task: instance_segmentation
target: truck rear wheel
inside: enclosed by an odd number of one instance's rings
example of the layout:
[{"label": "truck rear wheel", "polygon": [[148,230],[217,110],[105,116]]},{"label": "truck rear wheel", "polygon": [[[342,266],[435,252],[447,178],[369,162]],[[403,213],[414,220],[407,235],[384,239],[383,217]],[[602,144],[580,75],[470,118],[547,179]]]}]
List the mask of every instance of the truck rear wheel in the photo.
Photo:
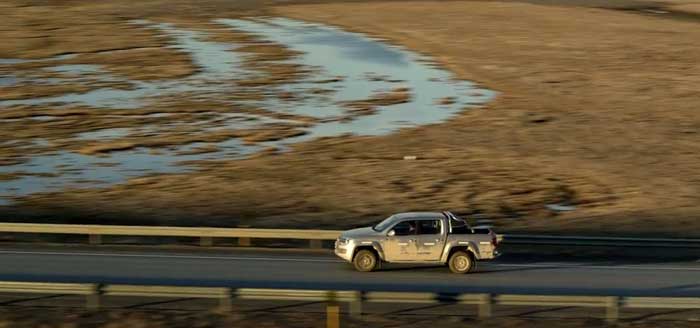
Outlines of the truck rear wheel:
[{"label": "truck rear wheel", "polygon": [[353,264],[356,270],[363,272],[368,272],[372,271],[376,269],[378,265],[378,259],[375,253],[372,251],[364,249],[359,251],[355,256],[353,260]]},{"label": "truck rear wheel", "polygon": [[461,274],[467,273],[472,271],[475,266],[475,262],[472,256],[468,253],[464,251],[455,251],[450,257],[448,263],[451,272]]}]

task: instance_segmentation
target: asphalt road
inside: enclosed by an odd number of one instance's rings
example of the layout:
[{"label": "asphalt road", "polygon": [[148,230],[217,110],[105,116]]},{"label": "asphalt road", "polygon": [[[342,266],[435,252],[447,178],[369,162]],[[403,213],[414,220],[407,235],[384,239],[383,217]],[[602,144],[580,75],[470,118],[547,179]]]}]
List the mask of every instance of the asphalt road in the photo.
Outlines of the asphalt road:
[{"label": "asphalt road", "polygon": [[350,265],[338,260],[328,251],[294,251],[243,249],[208,251],[186,250],[88,248],[48,247],[1,247],[0,252],[0,280],[140,284],[150,284],[263,288],[330,289],[402,291],[519,293],[612,295],[629,296],[637,295],[652,296],[700,296],[700,264],[697,260],[678,262],[623,262],[578,260],[570,262],[540,262],[531,259],[525,260],[506,256],[494,262],[480,263],[478,272],[466,275],[451,274],[445,267],[420,267],[390,266],[379,272],[367,273],[355,272]]}]

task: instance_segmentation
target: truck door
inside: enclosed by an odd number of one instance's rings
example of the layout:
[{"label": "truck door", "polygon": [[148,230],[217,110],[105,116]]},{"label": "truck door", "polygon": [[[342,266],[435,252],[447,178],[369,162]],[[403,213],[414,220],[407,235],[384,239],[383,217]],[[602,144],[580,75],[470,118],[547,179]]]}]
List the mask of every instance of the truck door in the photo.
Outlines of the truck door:
[{"label": "truck door", "polygon": [[417,257],[419,261],[439,261],[443,252],[446,236],[446,227],[443,227],[441,219],[424,219],[417,221],[418,225],[417,245]]},{"label": "truck door", "polygon": [[390,231],[393,231],[394,236],[387,236],[383,246],[387,262],[404,262],[417,261],[417,226],[415,220],[406,220],[396,224]]}]

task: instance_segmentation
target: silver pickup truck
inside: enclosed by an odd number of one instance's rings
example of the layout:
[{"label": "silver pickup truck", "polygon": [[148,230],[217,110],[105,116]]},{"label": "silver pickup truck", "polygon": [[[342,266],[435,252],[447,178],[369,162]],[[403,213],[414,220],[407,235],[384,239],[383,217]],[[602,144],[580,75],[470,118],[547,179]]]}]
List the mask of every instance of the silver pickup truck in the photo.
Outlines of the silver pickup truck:
[{"label": "silver pickup truck", "polygon": [[412,212],[392,215],[374,226],[344,231],[335,243],[335,255],[353,264],[357,271],[369,272],[377,269],[382,262],[393,263],[434,263],[448,266],[453,273],[466,273],[476,270],[476,261],[493,259],[499,255],[496,249],[498,241],[496,235],[489,229],[472,229],[467,222],[448,212]]}]

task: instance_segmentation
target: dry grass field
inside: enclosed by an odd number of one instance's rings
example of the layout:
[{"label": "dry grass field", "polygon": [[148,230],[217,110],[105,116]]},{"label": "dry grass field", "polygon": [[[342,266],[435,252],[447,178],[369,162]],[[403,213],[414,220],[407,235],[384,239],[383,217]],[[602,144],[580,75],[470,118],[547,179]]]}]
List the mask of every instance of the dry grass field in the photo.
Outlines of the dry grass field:
[{"label": "dry grass field", "polygon": [[[268,72],[269,79],[247,81],[247,85],[268,85],[295,80],[307,73],[303,67],[274,64],[270,60],[297,56],[278,44],[260,44],[253,35],[222,30],[210,19],[260,16],[281,16],[328,24],[370,35],[427,55],[459,77],[498,92],[497,98],[481,108],[470,108],[445,123],[405,129],[387,136],[342,136],[300,143],[287,152],[263,151],[248,158],[199,161],[191,172],[141,177],[103,188],[73,189],[29,195],[2,209],[8,220],[175,225],[342,228],[369,223],[398,211],[447,209],[462,214],[480,213],[495,218],[500,230],[537,232],[700,236],[700,160],[700,21],[693,16],[595,8],[566,0],[561,4],[509,1],[219,1],[49,1],[11,0],[0,3],[0,58],[36,59],[78,53],[60,64],[100,65],[112,74],[136,81],[177,80],[197,73],[197,64],[185,53],[166,46],[173,41],[150,29],[127,23],[140,18],[208,32],[213,40],[248,44],[236,51],[248,53],[247,67]],[[84,107],[16,106],[1,109],[0,164],[21,163],[39,152],[61,150],[99,156],[120,150],[144,147],[154,150],[185,144],[241,138],[252,144],[297,135],[302,125],[271,125],[261,129],[206,132],[198,122],[210,122],[222,113],[219,96],[194,102],[184,95],[161,100],[150,107],[104,111]],[[90,81],[78,84],[0,86],[0,99],[22,99],[90,90],[110,82]],[[121,139],[94,143],[73,139],[76,134],[104,128],[137,128],[143,124],[166,125],[175,121],[188,126],[161,130],[156,138],[147,133],[129,135]],[[1,73],[52,79],[44,61],[0,65]],[[558,214],[546,209],[547,204],[572,203],[576,210]],[[693,1],[673,4],[673,11],[697,7]],[[37,121],[30,118],[50,115],[62,118],[57,121]],[[28,146],[35,137],[50,141],[40,147]],[[259,94],[233,94],[229,97],[254,98]],[[128,89],[129,85],[112,82],[109,87]],[[3,174],[0,180],[17,178],[12,174]],[[314,123],[310,118],[298,118],[297,122]],[[168,118],[149,114],[169,112]],[[404,156],[416,156],[417,160],[403,160]],[[640,2],[628,2],[636,9]]]}]

